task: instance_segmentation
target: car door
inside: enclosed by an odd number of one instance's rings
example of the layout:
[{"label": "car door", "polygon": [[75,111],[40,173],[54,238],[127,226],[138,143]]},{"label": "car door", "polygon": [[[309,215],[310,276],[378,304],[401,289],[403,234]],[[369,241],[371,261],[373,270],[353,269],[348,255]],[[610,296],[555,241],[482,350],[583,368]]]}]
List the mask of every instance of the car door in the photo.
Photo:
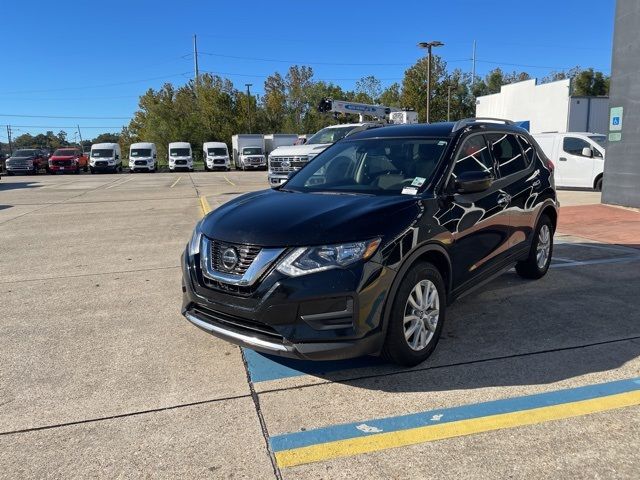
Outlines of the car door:
[{"label": "car door", "polygon": [[510,226],[508,214],[508,199],[504,192],[500,190],[499,184],[495,182],[485,191],[473,193],[455,193],[455,180],[462,172],[477,171],[490,173],[495,179],[497,174],[488,146],[486,138],[483,134],[472,134],[460,143],[448,183],[442,209],[435,215],[436,221],[452,233],[453,243],[450,247],[454,288],[461,288],[472,279],[490,270],[505,257],[508,249]]},{"label": "car door", "polygon": [[543,189],[540,170],[536,170],[534,161],[536,152],[532,144],[526,136],[507,133],[488,134],[489,143],[499,176],[498,184],[501,190],[507,194],[509,199],[510,238],[509,247],[512,251],[520,247],[525,248],[535,226],[534,211],[537,197]]},{"label": "car door", "polygon": [[576,136],[566,135],[562,140],[558,162],[558,167],[559,173],[558,180],[560,181],[559,186],[572,187],[592,187],[591,183],[593,175],[594,161],[592,157],[585,156],[581,153],[585,147],[591,149],[591,144],[584,139]]}]

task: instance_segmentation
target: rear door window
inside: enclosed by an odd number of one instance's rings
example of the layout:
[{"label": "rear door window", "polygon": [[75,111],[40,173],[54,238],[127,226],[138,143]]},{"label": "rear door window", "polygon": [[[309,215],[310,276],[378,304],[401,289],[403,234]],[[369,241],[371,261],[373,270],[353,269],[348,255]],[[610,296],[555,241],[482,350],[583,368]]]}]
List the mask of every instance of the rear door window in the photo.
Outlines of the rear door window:
[{"label": "rear door window", "polygon": [[498,167],[501,177],[505,177],[519,172],[527,168],[527,164],[515,135],[509,134],[495,133],[497,134],[489,134],[488,137],[492,155]]},{"label": "rear door window", "polygon": [[452,174],[453,178],[457,178],[461,174],[465,172],[474,171],[486,172],[495,175],[493,165],[493,161],[489,152],[484,135],[474,135],[465,140],[456,157],[455,164]]}]

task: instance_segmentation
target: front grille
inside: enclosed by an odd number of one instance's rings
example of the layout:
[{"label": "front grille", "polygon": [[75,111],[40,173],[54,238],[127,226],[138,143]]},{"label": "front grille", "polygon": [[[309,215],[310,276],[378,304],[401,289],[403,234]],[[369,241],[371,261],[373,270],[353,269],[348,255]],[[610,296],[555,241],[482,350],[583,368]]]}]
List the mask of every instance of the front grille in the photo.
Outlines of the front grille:
[{"label": "front grille", "polygon": [[217,290],[231,295],[246,296],[244,297],[251,295],[255,290],[255,286],[243,286],[230,284],[218,281],[207,277],[203,275],[202,277],[202,282],[204,286],[210,289]]},{"label": "front grille", "polygon": [[225,160],[223,159],[214,159],[213,163],[216,164],[225,164]]},{"label": "front grille", "polygon": [[24,168],[24,169],[31,168],[31,165],[29,165],[27,160],[13,160],[5,166],[8,166],[6,167],[19,169]]},{"label": "front grille", "polygon": [[247,160],[249,160],[251,164],[258,165],[262,163],[263,161],[264,160],[258,157],[254,157]]},{"label": "front grille", "polygon": [[[254,246],[226,243],[213,240],[209,240],[211,243],[211,265],[213,269],[220,272],[238,275],[244,275],[256,257],[260,252],[262,248]],[[228,248],[233,248],[237,255],[238,260],[236,265],[230,270],[224,267],[222,261],[222,255]]]},{"label": "front grille", "polygon": [[55,166],[70,166],[72,165],[72,161],[70,160],[53,160],[52,163]]},{"label": "front grille", "polygon": [[247,334],[256,335],[256,334],[267,337],[271,340],[283,341],[283,337],[274,329],[270,326],[259,322],[220,312],[216,312],[197,306],[191,310],[198,318],[213,325],[229,328]]},{"label": "front grille", "polygon": [[134,163],[134,165],[141,166],[146,166],[147,162],[143,160],[136,160]]},{"label": "front grille", "polygon": [[176,160],[175,163],[177,165],[187,165],[187,160]]},{"label": "front grille", "polygon": [[96,167],[106,167],[108,164],[108,162],[106,161],[96,161],[95,164]]},{"label": "front grille", "polygon": [[293,157],[270,157],[269,162],[270,171],[276,173],[288,173],[296,171],[300,169],[308,163],[308,156],[295,156]]}]

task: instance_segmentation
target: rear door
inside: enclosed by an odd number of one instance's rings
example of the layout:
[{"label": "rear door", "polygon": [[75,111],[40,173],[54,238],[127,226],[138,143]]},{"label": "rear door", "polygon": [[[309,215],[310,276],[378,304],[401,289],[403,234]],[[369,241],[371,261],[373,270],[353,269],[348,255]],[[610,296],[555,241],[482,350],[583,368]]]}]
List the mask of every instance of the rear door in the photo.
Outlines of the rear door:
[{"label": "rear door", "polygon": [[[490,188],[482,192],[461,194],[457,193],[449,196],[442,214],[436,216],[436,220],[452,233],[454,241],[451,250],[454,289],[460,287],[472,279],[489,270],[503,259],[507,253],[510,228],[506,195],[500,189],[498,184],[494,182]],[[489,172],[495,179],[497,175],[493,160],[489,151],[487,140],[483,134],[472,134],[461,142],[461,145],[455,156],[455,162],[450,178],[448,188],[450,192],[454,191],[455,180],[462,172],[471,171]]]},{"label": "rear door", "polygon": [[497,182],[501,190],[508,196],[509,202],[510,236],[509,247],[513,250],[519,247],[525,248],[535,226],[534,209],[536,198],[543,189],[540,170],[535,170],[535,149],[526,136],[509,133],[495,133],[488,135],[489,143],[500,179]]},{"label": "rear door", "polygon": [[583,148],[591,148],[591,144],[586,140],[577,136],[567,135],[562,138],[557,167],[559,171],[558,181],[560,186],[571,187],[592,187],[592,182],[594,166],[594,158],[582,155]]}]

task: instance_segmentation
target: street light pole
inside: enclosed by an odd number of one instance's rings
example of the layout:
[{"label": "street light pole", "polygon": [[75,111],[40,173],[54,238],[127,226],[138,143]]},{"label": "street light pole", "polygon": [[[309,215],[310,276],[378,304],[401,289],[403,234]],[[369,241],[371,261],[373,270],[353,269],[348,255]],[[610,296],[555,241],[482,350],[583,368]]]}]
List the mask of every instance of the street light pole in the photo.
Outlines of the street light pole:
[{"label": "street light pole", "polygon": [[444,43],[437,41],[431,41],[429,42],[419,42],[418,47],[425,49],[427,49],[428,53],[427,78],[427,96],[426,123],[429,123],[430,119],[431,81],[432,47],[439,47],[444,45]]},{"label": "street light pole", "polygon": [[251,100],[250,87],[253,85],[250,83],[246,83],[247,91],[247,106],[248,126],[248,133],[251,133],[251,121],[250,100]]}]

